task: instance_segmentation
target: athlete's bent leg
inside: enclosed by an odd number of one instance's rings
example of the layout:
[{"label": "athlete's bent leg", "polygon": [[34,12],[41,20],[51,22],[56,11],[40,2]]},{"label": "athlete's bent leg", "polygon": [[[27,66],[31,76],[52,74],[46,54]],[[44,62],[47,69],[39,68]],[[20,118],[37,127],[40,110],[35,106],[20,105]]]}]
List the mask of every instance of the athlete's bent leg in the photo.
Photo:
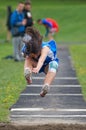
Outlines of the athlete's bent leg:
[{"label": "athlete's bent leg", "polygon": [[26,79],[28,85],[32,83],[32,73],[30,68],[28,67],[24,69],[24,75]]},{"label": "athlete's bent leg", "polygon": [[24,70],[24,75],[26,79],[27,83],[27,84],[31,84],[32,82],[32,71],[33,67],[36,67],[37,63],[36,61],[35,61],[31,58],[27,56],[25,59]]},{"label": "athlete's bent leg", "polygon": [[26,79],[27,83],[27,84],[31,84],[32,82],[32,65],[31,58],[27,57],[25,58],[24,71],[24,75]]},{"label": "athlete's bent leg", "polygon": [[50,88],[50,86],[52,82],[55,78],[58,67],[58,63],[55,61],[51,61],[49,64],[49,69],[47,73],[44,81],[44,86],[43,84],[42,90],[40,94],[43,98],[48,92]]}]

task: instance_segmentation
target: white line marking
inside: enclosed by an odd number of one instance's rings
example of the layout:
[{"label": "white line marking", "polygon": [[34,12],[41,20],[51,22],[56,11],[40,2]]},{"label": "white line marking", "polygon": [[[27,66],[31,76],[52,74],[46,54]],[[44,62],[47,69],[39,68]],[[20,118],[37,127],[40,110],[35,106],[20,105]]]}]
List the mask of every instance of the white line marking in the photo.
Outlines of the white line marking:
[{"label": "white line marking", "polygon": [[[82,96],[81,92],[80,94],[46,94],[48,95],[51,96],[49,95],[54,96]],[[41,94],[35,93],[22,93],[19,95],[26,96],[39,96]]]},{"label": "white line marking", "polygon": [[25,118],[23,117],[28,118],[26,117],[30,118],[34,118],[32,117],[36,118],[38,117],[39,118],[80,118],[81,116],[81,118],[85,117],[86,119],[86,115],[11,115],[12,118],[22,118],[20,117]]},{"label": "white line marking", "polygon": [[63,112],[61,111],[65,112],[63,111],[68,112],[86,112],[86,109],[57,109],[51,108],[47,109],[41,108],[14,108],[10,110],[13,111],[56,111],[61,112],[59,111]]},{"label": "white line marking", "polygon": [[[66,80],[68,79],[69,80],[76,80],[78,78],[76,77],[55,77],[55,79],[58,79],[63,80],[61,79]],[[41,79],[44,79],[46,77],[31,77],[34,79],[39,79],[37,80]]]},{"label": "white line marking", "polygon": [[[81,87],[81,85],[49,85],[52,87]],[[30,84],[32,85],[27,85],[27,87],[31,87],[29,86],[34,87],[42,87],[44,85],[34,84]]]},{"label": "white line marking", "polygon": [[15,108],[11,109],[11,111],[43,111],[45,109],[41,108]]}]

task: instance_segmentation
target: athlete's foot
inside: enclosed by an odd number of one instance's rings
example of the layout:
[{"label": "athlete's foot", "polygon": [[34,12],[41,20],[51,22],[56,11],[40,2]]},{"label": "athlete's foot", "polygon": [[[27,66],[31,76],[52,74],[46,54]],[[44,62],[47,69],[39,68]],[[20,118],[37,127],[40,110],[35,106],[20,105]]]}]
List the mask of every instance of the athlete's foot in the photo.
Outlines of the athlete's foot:
[{"label": "athlete's foot", "polygon": [[25,77],[28,85],[32,84],[32,78],[30,77]]},{"label": "athlete's foot", "polygon": [[30,85],[32,82],[32,75],[29,69],[25,69],[25,77],[28,85]]},{"label": "athlete's foot", "polygon": [[41,98],[42,97],[46,97],[44,96],[48,93],[49,87],[46,83],[46,85],[44,85],[40,93]]}]

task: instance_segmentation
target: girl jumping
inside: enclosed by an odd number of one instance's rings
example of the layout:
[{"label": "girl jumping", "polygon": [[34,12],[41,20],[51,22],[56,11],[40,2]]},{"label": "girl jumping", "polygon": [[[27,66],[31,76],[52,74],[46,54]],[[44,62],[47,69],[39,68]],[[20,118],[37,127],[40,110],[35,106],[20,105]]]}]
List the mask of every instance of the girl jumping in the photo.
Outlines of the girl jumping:
[{"label": "girl jumping", "polygon": [[23,46],[22,51],[25,58],[24,71],[24,75],[28,84],[31,84],[32,82],[32,72],[35,73],[39,73],[43,72],[45,73],[45,77],[44,82],[42,89],[40,93],[40,96],[43,97],[47,94],[50,88],[50,86],[56,75],[56,73],[58,69],[58,63],[59,61],[57,57],[57,50],[56,43],[53,39],[47,42],[43,42],[42,40],[42,36],[40,34],[38,30],[32,27],[28,27],[26,30],[25,37],[24,35],[23,41],[25,45]]}]

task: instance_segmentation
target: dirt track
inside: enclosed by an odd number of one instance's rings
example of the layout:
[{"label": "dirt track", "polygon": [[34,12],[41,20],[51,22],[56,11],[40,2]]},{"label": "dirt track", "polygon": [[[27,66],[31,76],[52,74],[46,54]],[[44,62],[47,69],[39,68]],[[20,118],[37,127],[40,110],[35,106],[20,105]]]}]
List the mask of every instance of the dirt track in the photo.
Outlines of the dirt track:
[{"label": "dirt track", "polygon": [[76,125],[70,124],[72,125],[60,124],[56,124],[58,125],[54,124],[48,125],[44,125],[30,126],[15,126],[17,125],[7,124],[1,123],[0,126],[0,130],[86,130],[86,125],[82,125],[74,124]]}]

